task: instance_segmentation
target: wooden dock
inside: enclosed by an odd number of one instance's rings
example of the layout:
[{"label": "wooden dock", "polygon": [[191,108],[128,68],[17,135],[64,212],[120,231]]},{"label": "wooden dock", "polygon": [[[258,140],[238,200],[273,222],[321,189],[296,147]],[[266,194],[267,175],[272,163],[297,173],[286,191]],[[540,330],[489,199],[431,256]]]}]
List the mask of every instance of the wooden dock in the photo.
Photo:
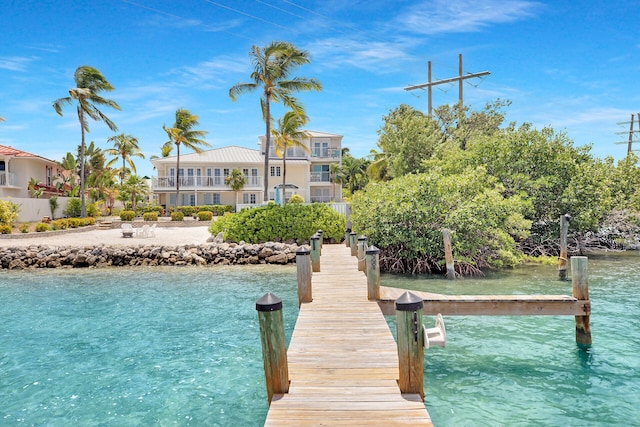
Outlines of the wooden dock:
[{"label": "wooden dock", "polygon": [[312,274],[313,302],[302,303],[287,353],[290,385],[288,394],[274,395],[264,426],[398,426],[402,425],[421,426],[433,426],[432,422],[419,394],[401,394],[397,382],[399,375],[398,352],[395,340],[377,303],[367,299],[367,279],[363,272],[357,270],[357,258],[350,256],[350,249],[342,245],[323,245],[320,271]]}]

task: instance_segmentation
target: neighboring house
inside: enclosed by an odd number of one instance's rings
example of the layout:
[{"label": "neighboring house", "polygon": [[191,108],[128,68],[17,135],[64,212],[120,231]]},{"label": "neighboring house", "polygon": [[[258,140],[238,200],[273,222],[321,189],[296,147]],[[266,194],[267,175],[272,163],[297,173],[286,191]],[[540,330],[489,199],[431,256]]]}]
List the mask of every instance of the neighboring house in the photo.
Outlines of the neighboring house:
[{"label": "neighboring house", "polygon": [[[151,161],[159,175],[152,178],[152,190],[157,203],[166,207],[176,205],[176,177],[180,178],[180,198],[177,205],[215,205],[220,204],[235,205],[259,205],[263,203],[264,135],[259,140],[259,150],[233,146],[224,147],[205,151],[199,154],[193,153],[180,155],[180,171],[176,171],[176,156],[158,158]],[[289,147],[286,158],[286,182],[285,201],[293,194],[300,194],[306,202],[320,202],[341,201],[341,186],[333,182],[330,172],[330,164],[341,164],[342,136],[314,131],[307,131],[310,136],[303,141],[309,152],[299,147]],[[271,146],[269,164],[268,198],[276,201],[276,188],[282,187],[283,160],[275,154],[275,149]],[[224,181],[232,169],[240,169],[246,177],[246,186],[236,194]],[[282,192],[277,198],[282,198]]]},{"label": "neighboring house", "polygon": [[62,174],[62,169],[58,162],[8,146],[0,145],[0,197],[5,198],[9,197],[14,198],[29,198],[30,194],[28,190],[29,183],[32,178],[41,183],[41,187],[45,188],[45,194],[57,193],[54,182],[56,178]]}]

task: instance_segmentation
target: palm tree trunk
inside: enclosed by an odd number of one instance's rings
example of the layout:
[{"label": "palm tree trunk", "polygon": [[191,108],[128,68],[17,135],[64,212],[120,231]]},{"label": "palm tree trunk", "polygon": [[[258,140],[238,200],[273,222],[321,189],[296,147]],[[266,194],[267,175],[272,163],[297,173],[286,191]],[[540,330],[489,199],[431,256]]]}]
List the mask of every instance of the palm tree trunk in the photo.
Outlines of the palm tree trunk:
[{"label": "palm tree trunk", "polygon": [[264,170],[264,187],[263,202],[267,203],[269,199],[268,190],[269,164],[270,136],[271,130],[270,105],[270,94],[267,92],[265,95],[265,118],[266,124],[265,147]]},{"label": "palm tree trunk", "polygon": [[179,192],[180,184],[180,177],[179,173],[180,169],[180,144],[176,144],[177,146],[177,153],[176,174],[176,198],[175,203],[176,211],[178,206],[179,200],[180,190]]},{"label": "palm tree trunk", "polygon": [[286,144],[283,150],[283,174],[282,195],[282,206],[286,205],[285,204],[286,192],[286,151],[287,149]]},{"label": "palm tree trunk", "polygon": [[121,184],[123,184],[125,175],[125,157],[124,155],[122,156],[123,160],[123,166],[121,176]]},{"label": "palm tree trunk", "polygon": [[80,182],[81,204],[81,216],[82,218],[86,217],[85,192],[85,176],[84,178],[85,162],[84,156],[85,148],[84,116],[82,108],[79,102],[78,109],[78,115],[81,126],[81,136],[80,159]]}]

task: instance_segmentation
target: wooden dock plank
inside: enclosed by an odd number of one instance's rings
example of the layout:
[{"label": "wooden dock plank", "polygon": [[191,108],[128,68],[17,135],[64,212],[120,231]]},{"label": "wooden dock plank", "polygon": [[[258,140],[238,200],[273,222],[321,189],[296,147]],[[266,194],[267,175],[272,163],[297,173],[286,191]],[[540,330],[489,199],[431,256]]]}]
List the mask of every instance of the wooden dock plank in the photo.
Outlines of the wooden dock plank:
[{"label": "wooden dock plank", "polygon": [[274,396],[265,422],[265,426],[347,426],[433,426],[419,394],[402,395],[397,384],[399,373],[396,343],[376,302],[367,301],[367,286],[365,274],[357,270],[357,260],[344,245],[324,245],[321,258],[321,271],[312,274],[312,303],[302,303],[287,353],[290,383],[289,394]]}]

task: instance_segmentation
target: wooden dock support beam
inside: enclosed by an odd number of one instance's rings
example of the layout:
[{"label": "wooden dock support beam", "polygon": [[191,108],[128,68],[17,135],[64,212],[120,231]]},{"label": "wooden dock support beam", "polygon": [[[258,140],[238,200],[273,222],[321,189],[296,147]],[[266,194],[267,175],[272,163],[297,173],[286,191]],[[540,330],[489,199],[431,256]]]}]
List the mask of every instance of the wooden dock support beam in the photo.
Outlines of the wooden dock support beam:
[{"label": "wooden dock support beam", "polygon": [[345,245],[346,247],[350,247],[350,240],[351,228],[347,228],[345,232]]},{"label": "wooden dock support beam", "polygon": [[423,299],[418,296],[407,291],[398,298],[395,303],[397,327],[397,342],[399,362],[399,378],[398,383],[401,393],[418,393],[424,401],[424,342],[422,320]]},{"label": "wooden dock support beam", "polygon": [[358,267],[358,271],[365,271],[366,275],[365,263],[366,265],[365,254],[367,247],[367,236],[359,236],[357,242],[357,249]]},{"label": "wooden dock support beam", "polygon": [[351,250],[351,256],[357,256],[357,241],[356,234],[355,232],[351,232],[349,238],[349,246]]},{"label": "wooden dock support beam", "polygon": [[567,245],[569,222],[571,218],[569,214],[565,214],[560,216],[560,251],[558,263],[558,272],[560,280],[566,280],[567,274],[567,264],[568,254]]},{"label": "wooden dock support beam", "polygon": [[[588,258],[583,256],[575,256],[571,258],[572,288],[573,297],[580,300],[588,300]],[[592,338],[590,328],[590,315],[575,315],[576,331],[576,343],[580,345],[592,345]]]},{"label": "wooden dock support beam", "polygon": [[270,406],[274,394],[281,394],[288,393],[289,388],[288,367],[286,348],[286,342],[282,312],[282,300],[272,293],[267,293],[256,302],[256,310],[258,311],[264,368],[268,401]]},{"label": "wooden dock support beam", "polygon": [[298,296],[299,306],[303,303],[307,303],[312,302],[312,280],[310,251],[306,248],[299,248],[296,253],[297,280],[298,284]]},{"label": "wooden dock support beam", "polygon": [[319,241],[320,237],[316,234],[310,238],[311,254],[311,263],[313,272],[320,272],[320,245]]},{"label": "wooden dock support beam", "polygon": [[319,238],[320,250],[320,255],[322,254],[323,240],[323,231],[324,230],[320,229],[315,233],[317,234]]},{"label": "wooden dock support beam", "polygon": [[380,277],[379,254],[379,249],[373,246],[365,250],[365,270],[367,279],[368,291],[368,300],[372,300],[376,301],[380,299]]},{"label": "wooden dock support beam", "polygon": [[443,237],[445,258],[446,264],[446,272],[447,270],[446,277],[449,279],[455,279],[455,270],[453,254],[452,250],[451,233],[447,228],[442,230]]}]

